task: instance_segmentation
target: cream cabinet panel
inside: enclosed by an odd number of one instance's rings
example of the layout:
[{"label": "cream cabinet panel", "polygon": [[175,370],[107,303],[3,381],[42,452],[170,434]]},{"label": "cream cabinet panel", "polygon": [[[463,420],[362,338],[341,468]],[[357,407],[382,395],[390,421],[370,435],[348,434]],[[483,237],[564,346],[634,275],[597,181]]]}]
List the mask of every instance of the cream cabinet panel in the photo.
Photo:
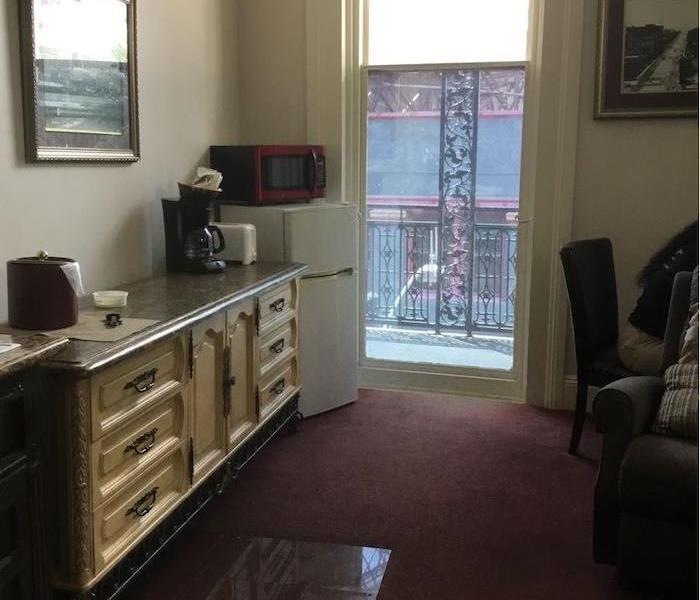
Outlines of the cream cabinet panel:
[{"label": "cream cabinet panel", "polygon": [[223,393],[224,377],[225,313],[218,313],[192,329],[192,375],[190,389],[190,394],[192,409],[192,470],[193,482],[198,482],[215,467],[224,458],[225,450],[224,397]]},{"label": "cream cabinet panel", "polygon": [[257,413],[255,397],[256,354],[255,315],[254,302],[251,300],[235,306],[227,312],[227,340],[228,370],[226,384],[228,410],[227,425],[227,451],[233,450],[255,428],[257,421]]},{"label": "cream cabinet panel", "polygon": [[184,347],[185,343],[183,337],[178,337],[159,344],[96,375],[91,382],[92,411],[92,436],[94,441],[104,434],[117,428],[170,393],[184,382],[186,366]]},{"label": "cream cabinet panel", "polygon": [[299,390],[298,384],[297,363],[296,357],[283,365],[275,373],[271,373],[267,379],[261,381],[259,388],[259,416],[261,422],[265,420],[275,412],[278,408]]},{"label": "cream cabinet panel", "polygon": [[259,300],[259,333],[261,336],[266,334],[269,330],[277,328],[279,325],[293,316],[295,312],[297,303],[298,287],[297,281],[293,280],[261,296]]},{"label": "cream cabinet panel", "polygon": [[182,388],[169,397],[111,434],[100,439],[92,444],[92,476],[94,504],[98,506],[119,490],[136,476],[175,448],[189,442],[185,437],[187,402]]},{"label": "cream cabinet panel", "polygon": [[290,357],[296,354],[297,342],[297,328],[296,319],[294,317],[279,328],[268,333],[259,339],[258,350],[259,372],[259,378],[267,378],[268,374],[275,371],[282,364],[288,361]]},{"label": "cream cabinet panel", "polygon": [[184,452],[179,448],[123,489],[110,500],[94,512],[93,530],[94,534],[95,565],[98,571],[116,560],[139,541],[178,500],[186,492],[185,463]]}]

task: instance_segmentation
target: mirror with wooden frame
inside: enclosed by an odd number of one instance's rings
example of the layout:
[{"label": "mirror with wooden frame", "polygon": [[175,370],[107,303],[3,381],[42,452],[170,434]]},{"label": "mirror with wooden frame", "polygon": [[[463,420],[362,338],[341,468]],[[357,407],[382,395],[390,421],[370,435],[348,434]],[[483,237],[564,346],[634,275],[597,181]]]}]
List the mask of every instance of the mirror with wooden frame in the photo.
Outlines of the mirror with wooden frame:
[{"label": "mirror with wooden frame", "polygon": [[136,0],[23,0],[20,4],[26,157],[28,161],[101,161],[126,162],[139,160],[139,146],[136,59]]}]

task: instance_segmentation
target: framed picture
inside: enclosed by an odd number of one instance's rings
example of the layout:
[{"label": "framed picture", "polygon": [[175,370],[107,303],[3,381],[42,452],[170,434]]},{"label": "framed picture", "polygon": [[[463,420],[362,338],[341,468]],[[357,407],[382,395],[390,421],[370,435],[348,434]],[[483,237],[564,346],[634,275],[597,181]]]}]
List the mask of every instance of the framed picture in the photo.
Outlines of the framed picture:
[{"label": "framed picture", "polygon": [[138,110],[136,66],[136,0],[27,0],[20,3],[25,140],[27,161],[97,161],[126,162],[139,160]]},{"label": "framed picture", "polygon": [[696,116],[698,99],[698,0],[599,0],[600,4],[595,113],[595,118]]}]

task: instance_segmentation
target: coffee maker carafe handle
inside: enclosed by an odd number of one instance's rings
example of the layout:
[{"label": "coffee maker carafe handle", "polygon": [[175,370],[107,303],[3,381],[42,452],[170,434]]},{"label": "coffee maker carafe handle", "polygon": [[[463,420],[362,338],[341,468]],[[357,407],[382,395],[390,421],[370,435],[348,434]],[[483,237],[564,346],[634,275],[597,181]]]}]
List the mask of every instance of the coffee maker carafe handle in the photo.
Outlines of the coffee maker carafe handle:
[{"label": "coffee maker carafe handle", "polygon": [[225,249],[225,243],[224,236],[221,230],[218,226],[213,225],[209,225],[208,229],[209,228],[212,233],[212,238],[214,234],[216,234],[217,240],[217,245],[212,249],[212,253],[217,254]]}]

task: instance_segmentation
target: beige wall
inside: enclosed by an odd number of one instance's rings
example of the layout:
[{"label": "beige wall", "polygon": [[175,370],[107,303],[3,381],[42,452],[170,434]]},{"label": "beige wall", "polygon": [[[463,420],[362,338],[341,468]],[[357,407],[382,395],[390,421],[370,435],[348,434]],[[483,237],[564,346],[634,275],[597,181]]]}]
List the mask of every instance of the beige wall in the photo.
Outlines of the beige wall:
[{"label": "beige wall", "polygon": [[338,203],[342,197],[342,101],[342,1],[338,0],[238,0],[238,21],[240,101],[240,135],[242,143],[257,144],[319,144],[325,146],[327,170],[326,200]]},{"label": "beige wall", "polygon": [[138,4],[138,41],[141,142],[142,160],[132,165],[31,165],[24,162],[20,82],[17,1],[6,0],[0,9],[0,193],[0,321],[6,318],[5,260],[34,253],[41,249],[80,260],[87,291],[104,288],[144,277],[164,267],[160,197],[177,193],[176,180],[189,177],[197,165],[206,163],[210,143],[232,143],[238,139],[236,4],[230,0],[141,0]]},{"label": "beige wall", "polygon": [[[655,250],[675,233],[698,216],[698,128],[696,119],[642,119],[597,121],[592,119],[593,109],[597,24],[596,2],[585,2],[581,84],[572,239],[609,237],[613,243],[618,293],[620,323],[624,323],[635,304],[639,292],[634,283],[635,276]],[[567,360],[567,373],[575,374],[575,354],[571,338]],[[568,385],[565,406],[572,405],[573,386]]]},{"label": "beige wall", "polygon": [[596,2],[585,2],[585,21],[582,65],[573,231],[573,239],[603,236],[610,237],[614,247],[621,319],[625,319],[634,306],[638,294],[634,284],[634,277],[654,251],[677,231],[698,216],[698,129],[696,119],[645,119],[594,121],[592,117],[596,34]]},{"label": "beige wall", "polygon": [[242,143],[269,144],[294,144],[305,143],[307,135],[306,110],[306,43],[305,0],[238,0],[238,21],[240,94],[240,134]]}]

